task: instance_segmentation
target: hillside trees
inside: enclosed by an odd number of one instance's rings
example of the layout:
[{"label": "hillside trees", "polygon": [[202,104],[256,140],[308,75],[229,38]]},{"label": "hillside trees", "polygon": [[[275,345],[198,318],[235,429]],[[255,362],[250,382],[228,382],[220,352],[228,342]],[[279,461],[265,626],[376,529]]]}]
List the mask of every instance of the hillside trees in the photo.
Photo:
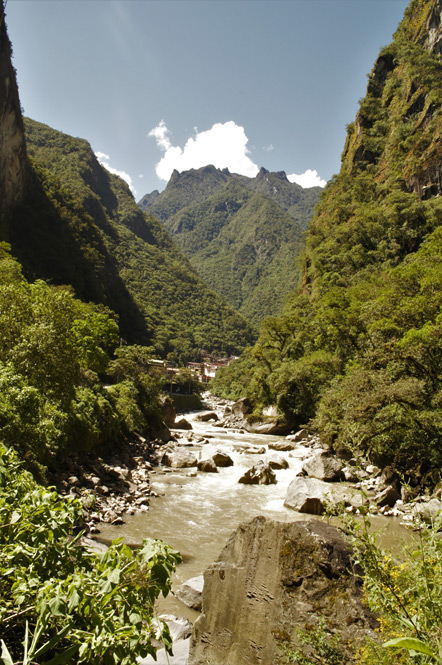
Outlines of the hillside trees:
[{"label": "hillside trees", "polygon": [[[46,466],[54,466],[57,456],[62,456],[68,451],[82,453],[112,442],[130,432],[146,432],[161,419],[157,401],[162,379],[151,376],[147,364],[143,365],[135,372],[131,366],[121,366],[115,378],[115,385],[105,388],[98,375],[106,371],[119,341],[118,323],[108,309],[78,301],[67,287],[51,287],[41,280],[29,284],[23,277],[19,266],[10,255],[5,244],[0,247],[0,329],[2,333],[0,341],[0,438],[7,444],[15,447],[34,472],[44,476]],[[113,372],[123,357],[151,356],[153,349],[125,347],[116,351],[117,355],[110,367]]]}]

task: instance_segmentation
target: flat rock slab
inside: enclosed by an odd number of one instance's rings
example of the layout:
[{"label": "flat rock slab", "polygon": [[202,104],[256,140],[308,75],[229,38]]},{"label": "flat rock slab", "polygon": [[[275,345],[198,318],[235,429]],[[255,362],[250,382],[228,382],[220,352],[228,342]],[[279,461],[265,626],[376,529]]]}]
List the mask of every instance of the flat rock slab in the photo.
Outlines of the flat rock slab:
[{"label": "flat rock slab", "polygon": [[197,611],[201,611],[202,601],[202,595],[204,584],[204,575],[200,575],[189,579],[181,585],[176,592],[176,596],[187,606]]}]

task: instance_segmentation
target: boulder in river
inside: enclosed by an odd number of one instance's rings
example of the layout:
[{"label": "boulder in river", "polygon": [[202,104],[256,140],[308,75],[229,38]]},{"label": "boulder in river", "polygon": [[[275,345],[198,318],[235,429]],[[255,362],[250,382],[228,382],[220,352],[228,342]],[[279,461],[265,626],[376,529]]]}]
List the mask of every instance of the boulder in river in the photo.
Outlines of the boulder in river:
[{"label": "boulder in river", "polygon": [[176,596],[187,606],[197,611],[201,611],[202,601],[202,595],[204,584],[204,578],[202,574],[189,579],[180,586],[176,592]]},{"label": "boulder in river", "polygon": [[324,451],[318,451],[315,455],[304,462],[303,466],[303,470],[309,477],[329,482],[343,480],[344,476],[343,470],[344,466],[338,459],[329,453]]},{"label": "boulder in river", "polygon": [[271,449],[278,451],[290,451],[294,449],[295,448],[294,444],[289,441],[285,440],[281,440],[279,441],[273,442],[269,442],[268,446],[270,450]]},{"label": "boulder in river", "polygon": [[259,665],[272,665],[285,662],[280,644],[298,644],[298,630],[315,624],[323,616],[331,632],[336,633],[342,638],[343,649],[361,639],[376,626],[376,619],[362,603],[360,578],[354,574],[351,549],[336,528],[315,520],[287,523],[277,522],[259,515],[249,523],[240,525],[232,535],[217,561],[205,571],[202,607],[202,613],[194,625],[190,648],[189,665]]},{"label": "boulder in river", "polygon": [[291,482],[288,488],[284,504],[287,507],[302,513],[307,513],[317,515],[323,514],[325,508],[326,496],[329,491],[327,484],[315,478],[310,478],[296,477]]},{"label": "boulder in river", "polygon": [[203,472],[214,473],[218,473],[217,465],[216,464],[212,458],[208,459],[206,459],[198,461],[197,466],[198,470],[202,471]]},{"label": "boulder in river", "polygon": [[268,422],[258,422],[248,425],[247,430],[252,433],[261,434],[284,435],[292,429],[292,424],[276,421],[270,421]]},{"label": "boulder in river", "polygon": [[174,429],[186,430],[190,430],[193,429],[191,423],[188,422],[185,418],[181,418],[181,419],[174,423]]},{"label": "boulder in river", "polygon": [[277,482],[275,473],[267,463],[260,461],[259,463],[253,466],[249,469],[246,472],[239,480],[238,483],[249,484],[259,484],[261,485],[274,484]]},{"label": "boulder in river", "polygon": [[273,469],[288,469],[289,465],[288,461],[283,457],[275,453],[273,453],[267,457],[265,461]]},{"label": "boulder in river", "polygon": [[287,440],[294,442],[299,442],[307,440],[309,437],[309,433],[307,429],[303,428],[295,433],[287,436]]},{"label": "boulder in river", "polygon": [[212,458],[215,463],[217,467],[225,467],[232,466],[234,463],[231,457],[227,454],[220,451],[216,451],[212,457]]},{"label": "boulder in river", "polygon": [[196,467],[198,462],[197,459],[193,453],[183,448],[178,449],[180,450],[175,450],[166,452],[163,456],[162,460],[162,464],[174,468],[183,468]]},{"label": "boulder in river", "polygon": [[198,415],[196,418],[197,421],[204,422],[217,421],[219,420],[218,416],[215,411],[214,413],[213,411],[211,412],[203,413]]}]

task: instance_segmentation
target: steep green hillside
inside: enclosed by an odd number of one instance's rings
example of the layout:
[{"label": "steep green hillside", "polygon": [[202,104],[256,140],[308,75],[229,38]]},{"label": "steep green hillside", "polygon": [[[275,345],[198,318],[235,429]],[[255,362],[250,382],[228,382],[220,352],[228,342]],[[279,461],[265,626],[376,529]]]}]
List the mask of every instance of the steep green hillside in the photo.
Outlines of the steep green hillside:
[{"label": "steep green hillside", "polygon": [[306,190],[288,181],[285,173],[270,173],[262,168],[256,178],[229,174],[227,169],[221,171],[210,165],[201,169],[174,174],[163,193],[157,196],[148,195],[139,203],[140,207],[145,208],[153,201],[148,209],[163,220],[165,226],[202,277],[215,291],[222,295],[249,320],[258,325],[265,317],[280,312],[285,298],[299,282],[299,267],[297,261],[300,252],[302,232],[306,229],[314,206],[318,199],[320,188]]},{"label": "steep green hillside", "polygon": [[257,345],[234,367],[220,374],[215,385],[219,393],[229,392],[229,386],[254,396],[257,409],[268,404],[277,404],[282,414],[300,425],[311,420],[337,448],[345,446],[368,453],[376,462],[397,464],[415,483],[436,481],[442,461],[442,346],[442,205],[441,192],[442,122],[441,3],[435,0],[414,0],[410,5],[392,43],[382,51],[369,78],[368,88],[354,123],[349,126],[340,173],[327,186],[307,236],[306,258],[301,286],[281,317],[265,322]]},{"label": "steep green hillside", "polygon": [[5,235],[30,278],[40,277],[54,282],[72,285],[78,297],[108,305],[118,314],[122,334],[127,341],[152,345],[158,354],[182,360],[197,356],[200,348],[236,353],[251,339],[249,327],[238,314],[204,284],[158,222],[151,216],[139,210],[126,184],[99,165],[87,141],[73,138],[39,123],[26,120],[26,138],[30,163],[26,201],[17,209]]}]

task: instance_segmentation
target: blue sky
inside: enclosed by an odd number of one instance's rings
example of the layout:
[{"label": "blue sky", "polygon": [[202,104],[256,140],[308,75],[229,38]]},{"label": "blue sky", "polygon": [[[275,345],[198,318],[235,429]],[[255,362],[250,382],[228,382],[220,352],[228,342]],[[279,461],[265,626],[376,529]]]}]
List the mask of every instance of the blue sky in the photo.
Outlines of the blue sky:
[{"label": "blue sky", "polygon": [[360,99],[365,93],[367,78],[381,47],[389,43],[409,1],[405,0],[7,0],[6,20],[14,51],[21,102],[26,115],[69,134],[87,139],[102,162],[129,179],[137,199],[154,189],[163,189],[172,169],[198,168],[207,162],[252,176],[261,166],[273,171],[285,170],[291,179],[314,170],[319,175],[299,180],[305,186],[327,180],[339,170],[347,123],[353,121]]}]

